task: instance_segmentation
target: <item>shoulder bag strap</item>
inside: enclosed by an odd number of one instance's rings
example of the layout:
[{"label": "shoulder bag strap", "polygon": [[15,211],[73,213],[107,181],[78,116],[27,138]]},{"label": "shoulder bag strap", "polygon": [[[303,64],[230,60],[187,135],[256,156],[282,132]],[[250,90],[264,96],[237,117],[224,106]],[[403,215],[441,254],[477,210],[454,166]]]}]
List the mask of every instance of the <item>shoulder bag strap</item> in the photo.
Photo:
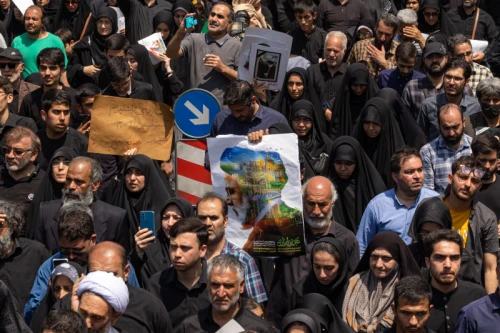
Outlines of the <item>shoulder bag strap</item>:
[{"label": "shoulder bag strap", "polygon": [[476,14],[475,21],[473,28],[471,39],[472,40],[474,40],[477,26],[480,12],[480,8],[477,8]]}]

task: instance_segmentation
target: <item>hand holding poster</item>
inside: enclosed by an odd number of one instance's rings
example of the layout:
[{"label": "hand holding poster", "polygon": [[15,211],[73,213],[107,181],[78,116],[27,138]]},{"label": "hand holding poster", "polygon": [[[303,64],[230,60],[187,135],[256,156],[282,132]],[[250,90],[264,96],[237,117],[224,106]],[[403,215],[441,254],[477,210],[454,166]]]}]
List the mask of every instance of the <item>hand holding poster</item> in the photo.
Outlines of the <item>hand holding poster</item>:
[{"label": "hand holding poster", "polygon": [[121,155],[129,149],[137,148],[137,154],[144,154],[155,160],[169,160],[172,143],[174,116],[171,108],[165,104],[144,100],[104,96],[96,96],[93,106],[88,152],[106,154]]},{"label": "hand holding poster", "polygon": [[299,160],[298,155],[298,139],[295,134],[266,135],[260,144],[250,144],[247,138],[243,136],[221,136],[207,139],[209,156],[211,168],[213,190],[227,200],[229,208],[229,220],[226,230],[226,238],[252,255],[263,256],[291,255],[302,253],[304,249],[304,232],[302,212],[302,203]]},{"label": "hand holding poster", "polygon": [[151,61],[154,66],[163,60],[157,55],[166,53],[166,47],[159,31],[143,39],[137,42],[142,45],[148,49]]}]

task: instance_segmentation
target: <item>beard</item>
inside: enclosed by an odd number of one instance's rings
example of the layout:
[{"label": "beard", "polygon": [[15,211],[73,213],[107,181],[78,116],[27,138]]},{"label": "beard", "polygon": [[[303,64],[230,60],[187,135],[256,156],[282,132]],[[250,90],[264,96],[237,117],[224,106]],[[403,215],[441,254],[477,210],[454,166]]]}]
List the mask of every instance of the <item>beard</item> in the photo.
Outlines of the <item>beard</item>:
[{"label": "beard", "polygon": [[[330,223],[333,216],[333,212],[331,209],[328,214],[325,216],[324,214],[316,215],[312,213],[308,215],[304,215],[304,218],[306,222],[313,230],[322,229],[326,227]],[[321,220],[316,220],[312,218],[321,218]]]},{"label": "beard", "polygon": [[448,145],[455,145],[462,141],[463,131],[458,134],[454,136],[448,136],[444,137],[443,135],[443,138]]},{"label": "beard", "polygon": [[[218,296],[213,296],[211,299],[212,306],[216,311],[221,312],[226,312],[233,308],[238,302],[240,297],[239,293],[236,293],[232,298],[228,298],[227,296],[223,298],[219,298]],[[220,305],[214,302],[217,300],[224,300],[229,302],[228,304]]]},{"label": "beard", "polygon": [[375,41],[374,43],[377,48],[377,49],[381,50],[382,46],[383,45],[387,53],[390,48],[392,43],[393,38],[385,42],[383,42],[379,41],[375,36]]},{"label": "beard", "polygon": [[487,170],[485,170],[484,176],[482,178],[483,181],[487,181],[491,180],[495,173],[496,167],[493,171]]},{"label": "beard", "polygon": [[65,188],[63,188],[62,193],[63,207],[70,203],[72,203],[76,201],[81,203],[87,206],[91,205],[93,201],[93,195],[92,188],[93,187],[89,186],[86,193],[82,194],[79,193],[73,190],[69,190]]},{"label": "beard", "polygon": [[8,164],[8,160],[6,159],[5,163],[6,167],[9,171],[16,172],[24,170],[30,163],[31,155],[32,154],[26,153],[26,156],[20,160],[16,161],[15,159],[13,160],[17,163],[14,165],[10,165]]},{"label": "beard", "polygon": [[442,66],[438,63],[433,63],[429,66],[427,66],[424,62],[424,67],[427,73],[432,76],[440,76],[443,74],[444,70],[443,66]]},{"label": "beard", "polygon": [[9,76],[9,81],[12,83],[16,82],[20,77],[21,76],[21,72],[19,70],[18,72],[14,74],[10,77]]},{"label": "beard", "polygon": [[98,330],[93,328],[90,328],[88,331],[88,333],[108,333],[112,325],[111,326],[111,321],[110,321],[102,328]]},{"label": "beard", "polygon": [[7,226],[7,231],[6,231],[4,236],[0,237],[0,252],[1,254],[5,253],[8,249],[11,243],[11,239],[12,233],[11,233],[9,228]]}]

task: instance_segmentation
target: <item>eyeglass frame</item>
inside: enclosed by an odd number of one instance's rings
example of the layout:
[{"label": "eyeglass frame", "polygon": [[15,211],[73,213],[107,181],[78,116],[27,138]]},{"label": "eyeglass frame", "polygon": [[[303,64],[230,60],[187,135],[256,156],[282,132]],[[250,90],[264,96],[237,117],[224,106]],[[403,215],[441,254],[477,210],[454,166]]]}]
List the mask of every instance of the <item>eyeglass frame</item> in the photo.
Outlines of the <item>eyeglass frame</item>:
[{"label": "eyeglass frame", "polygon": [[[11,153],[9,152],[13,152],[16,157],[23,157],[27,152],[34,151],[34,149],[30,149],[26,150],[19,148],[13,148],[9,146],[5,145],[4,144],[1,148],[0,146],[1,152],[5,155],[7,155]],[[21,151],[23,152],[21,153],[17,153],[16,150]],[[7,150],[9,151],[6,151]]]},{"label": "eyeglass frame", "polygon": [[[474,176],[474,177],[479,179],[480,180],[485,176],[483,175],[487,172],[483,169],[481,169],[461,164],[457,169],[457,173],[460,178],[460,175],[464,176],[469,177],[472,172]],[[469,171],[466,170],[469,169]]]}]

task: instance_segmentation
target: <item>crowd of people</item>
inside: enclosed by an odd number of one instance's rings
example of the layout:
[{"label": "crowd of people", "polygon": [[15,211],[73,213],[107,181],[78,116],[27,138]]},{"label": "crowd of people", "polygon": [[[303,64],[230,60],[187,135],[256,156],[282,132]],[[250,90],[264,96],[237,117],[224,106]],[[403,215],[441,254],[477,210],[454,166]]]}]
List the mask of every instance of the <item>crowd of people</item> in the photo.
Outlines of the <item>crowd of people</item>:
[{"label": "crowd of people", "polygon": [[[500,324],[499,254],[500,220],[500,9],[494,0],[123,0],[37,0],[22,13],[13,0],[0,1],[0,332],[85,333],[219,332],[348,333],[461,333],[496,332]],[[243,251],[226,235],[232,199],[208,191],[195,204],[177,195],[175,143],[169,160],[158,161],[131,149],[119,155],[88,153],[94,99],[100,95],[160,102],[172,106],[182,93],[193,88],[205,89],[223,105],[213,122],[210,137],[229,134],[247,136],[250,143],[258,144],[264,136],[291,133],[297,135],[302,189],[305,246],[302,254],[264,258]],[[275,30],[294,38],[281,90],[271,90],[266,82],[238,80],[240,52],[247,27]],[[166,47],[166,53],[151,52],[138,41],[158,32]],[[153,229],[141,227],[141,213],[154,211]],[[210,170],[207,154],[194,157]],[[175,139],[186,138],[176,130]]]}]

